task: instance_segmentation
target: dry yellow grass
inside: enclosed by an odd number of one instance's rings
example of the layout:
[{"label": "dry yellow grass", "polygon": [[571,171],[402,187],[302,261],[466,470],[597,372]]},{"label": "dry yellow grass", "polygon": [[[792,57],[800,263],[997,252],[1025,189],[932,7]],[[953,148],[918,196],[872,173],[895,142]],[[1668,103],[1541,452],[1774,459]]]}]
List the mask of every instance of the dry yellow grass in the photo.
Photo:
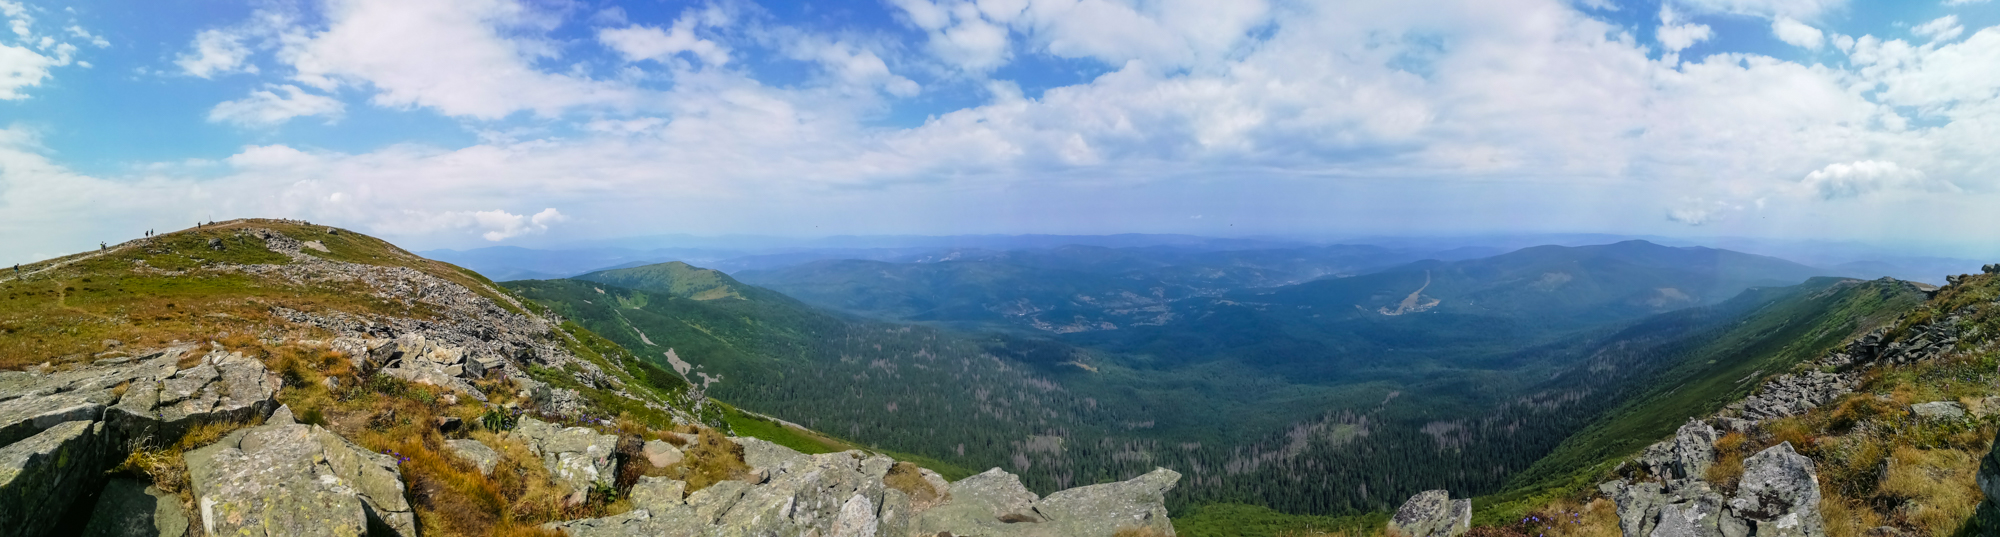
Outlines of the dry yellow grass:
[{"label": "dry yellow grass", "polygon": [[725,434],[710,428],[700,428],[697,440],[683,448],[686,455],[682,462],[668,467],[662,472],[664,476],[687,482],[687,492],[692,493],[724,480],[741,480],[748,476],[750,469],[743,459],[743,448],[727,438]]},{"label": "dry yellow grass", "polygon": [[1919,535],[1944,536],[1954,535],[1971,517],[1984,497],[1975,480],[1979,465],[1979,458],[1970,453],[1954,449],[1923,450],[1907,446],[1897,446],[1889,457],[1886,475],[1880,486],[1880,496],[1895,503],[1891,515],[1904,527],[1916,529]]}]

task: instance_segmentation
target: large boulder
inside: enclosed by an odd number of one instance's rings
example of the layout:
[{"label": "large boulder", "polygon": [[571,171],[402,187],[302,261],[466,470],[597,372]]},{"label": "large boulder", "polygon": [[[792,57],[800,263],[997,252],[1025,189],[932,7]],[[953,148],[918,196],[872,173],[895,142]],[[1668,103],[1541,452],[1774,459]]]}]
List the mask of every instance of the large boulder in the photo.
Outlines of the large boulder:
[{"label": "large boulder", "polygon": [[1757,537],[1799,537],[1824,535],[1823,520],[1819,509],[1821,490],[1816,477],[1816,467],[1812,460],[1798,453],[1786,442],[1757,453],[1745,461],[1744,471],[1737,494],[1729,503],[1730,511],[1751,524]]},{"label": "large boulder", "polygon": [[[876,506],[882,505],[886,487],[882,479],[895,462],[887,457],[867,456],[857,451],[815,455],[790,461],[776,468],[768,468],[767,482],[747,489],[717,520],[716,535],[802,535],[812,533],[831,535],[838,526],[876,525]],[[865,505],[866,522],[854,518],[853,511]]]},{"label": "large boulder", "polygon": [[1659,516],[1664,506],[1670,503],[1671,499],[1661,484],[1648,482],[1632,483],[1621,481],[1614,481],[1600,485],[1599,490],[1615,502],[1621,534],[1628,537],[1642,537],[1650,535],[1658,523]]},{"label": "large boulder", "polygon": [[181,537],[187,534],[191,523],[177,496],[164,492],[141,481],[128,478],[113,478],[104,488],[84,533],[84,537]]},{"label": "large boulder", "polygon": [[585,427],[561,427],[529,417],[523,417],[512,434],[519,439],[536,455],[542,458],[544,466],[558,481],[570,486],[573,492],[572,501],[579,502],[595,486],[609,486],[616,477],[615,456],[618,437],[614,435],[600,433]]},{"label": "large boulder", "polygon": [[[1118,530],[1131,528],[1156,530],[1162,535],[1174,535],[1164,504],[1166,493],[1172,490],[1181,475],[1171,470],[1160,468],[1149,473],[1126,481],[1073,488],[1052,493],[1035,504],[1035,510],[1047,518],[1049,523],[1064,527],[1067,535],[1114,535]],[[1469,500],[1461,500],[1467,508],[1466,515],[1469,522]]]},{"label": "large boulder", "polygon": [[1017,475],[995,468],[950,484],[950,499],[920,514],[916,519],[915,528],[919,534],[930,535],[947,531],[957,534],[982,535],[1014,535],[1020,532],[1013,526],[1024,523],[1039,523],[1046,520],[1033,507],[1039,497],[1022,485]]},{"label": "large boulder", "polygon": [[1164,507],[1164,494],[1175,485],[1180,475],[1164,468],[1128,481],[1075,488],[1039,498],[1022,486],[1017,477],[997,469],[947,485],[939,478],[926,504],[913,503],[908,495],[884,482],[895,461],[855,451],[814,455],[788,453],[739,439],[768,476],[764,482],[722,481],[683,497],[684,482],[644,477],[632,489],[633,510],[616,516],[548,525],[574,537],[614,537],[664,535],[718,537],[816,535],[826,537],[929,537],[942,534],[993,537],[1109,537],[1124,529],[1153,529],[1164,535],[1174,535]]},{"label": "large boulder", "polygon": [[0,507],[0,537],[45,535],[75,499],[85,497],[101,484],[103,468],[108,464],[105,428],[100,422],[80,421],[66,422],[49,427],[30,437],[0,448]]},{"label": "large boulder", "polygon": [[215,444],[185,454],[201,524],[206,535],[279,536],[301,535],[314,536],[388,535],[414,537],[418,533],[412,507],[404,498],[405,489],[395,458],[366,450],[316,425],[276,424],[234,431]]},{"label": "large boulder", "polygon": [[1429,490],[1413,496],[1400,507],[1388,523],[1390,533],[1410,537],[1454,537],[1463,534],[1470,530],[1471,512],[1470,500],[1451,500],[1446,490]]}]

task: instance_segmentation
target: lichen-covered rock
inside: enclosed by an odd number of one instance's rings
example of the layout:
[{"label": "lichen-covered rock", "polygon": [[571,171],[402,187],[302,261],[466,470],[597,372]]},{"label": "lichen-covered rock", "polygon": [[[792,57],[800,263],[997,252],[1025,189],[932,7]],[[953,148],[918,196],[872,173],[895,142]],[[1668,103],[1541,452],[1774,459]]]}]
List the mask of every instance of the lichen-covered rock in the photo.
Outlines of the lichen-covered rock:
[{"label": "lichen-covered rock", "polygon": [[[1073,488],[1053,493],[1035,503],[1035,510],[1047,518],[1049,524],[1061,526],[1068,535],[1111,535],[1122,529],[1151,529],[1168,536],[1175,535],[1164,505],[1166,493],[1172,490],[1181,476],[1177,472],[1161,468],[1130,480]],[[1469,500],[1461,500],[1465,509],[1465,522],[1470,521]]]},{"label": "lichen-covered rock", "polygon": [[616,475],[615,460],[617,437],[582,427],[563,428],[529,417],[522,419],[512,434],[524,442],[533,454],[542,458],[544,465],[557,480],[570,486],[576,494],[571,500],[582,501],[584,493],[597,485],[609,485]]},{"label": "lichen-covered rock", "polygon": [[740,437],[731,439],[743,448],[745,464],[754,469],[769,469],[781,467],[787,464],[805,460],[808,456],[792,449],[761,439],[750,437]]},{"label": "lichen-covered rock", "polygon": [[747,488],[728,510],[717,518],[717,535],[802,535],[812,531],[822,535],[830,534],[844,511],[858,497],[867,503],[871,520],[886,488],[882,479],[894,461],[882,456],[866,456],[856,451],[815,455],[788,461],[779,467],[767,468],[768,480],[760,485]]},{"label": "lichen-covered rock", "polygon": [[276,398],[283,384],[279,376],[260,361],[237,353],[224,353],[218,350],[205,355],[198,365],[172,373],[156,381],[148,378],[133,380],[117,404],[108,409],[105,417],[122,439],[176,438],[188,428],[198,423],[218,421],[244,421],[267,415],[278,406]]},{"label": "lichen-covered rock", "polygon": [[1696,420],[1691,420],[1677,430],[1674,437],[1651,446],[1643,453],[1639,461],[1652,474],[1667,481],[1670,488],[1679,481],[1703,478],[1716,457],[1714,444],[1719,435],[1715,429],[1706,423]]},{"label": "lichen-covered rock", "polygon": [[673,445],[657,440],[652,440],[644,443],[641,452],[649,464],[655,467],[665,467],[677,464],[684,459],[684,453]]},{"label": "lichen-covered rock", "polygon": [[685,504],[686,482],[658,477],[645,476],[640,478],[633,486],[629,495],[635,509],[662,510]]},{"label": "lichen-covered rock", "polygon": [[182,508],[179,498],[135,479],[117,477],[106,484],[84,533],[84,537],[183,537],[191,527],[188,513]]},{"label": "lichen-covered rock", "polygon": [[201,525],[206,535],[291,536],[417,535],[416,520],[404,495],[405,489],[395,458],[366,450],[316,425],[265,425],[236,431],[215,444],[185,454]]},{"label": "lichen-covered rock", "polygon": [[1411,537],[1454,537],[1463,534],[1470,530],[1471,510],[1470,500],[1451,500],[1446,490],[1431,490],[1417,494],[1405,502],[1389,521],[1388,526],[1392,532]]},{"label": "lichen-covered rock", "polygon": [[497,465],[501,457],[498,452],[478,440],[468,439],[454,439],[445,441],[446,446],[451,453],[471,463],[484,475],[489,475]]},{"label": "lichen-covered rock", "polygon": [[1019,477],[996,468],[951,483],[951,499],[916,516],[915,527],[918,533],[928,535],[949,531],[955,534],[982,535],[1012,535],[1020,532],[1011,527],[1017,524],[1042,522],[1043,518],[1034,509],[1034,503],[1040,498],[1020,484]]},{"label": "lichen-covered rock", "polygon": [[104,426],[98,421],[69,421],[47,428],[32,436],[0,448],[0,508],[0,537],[45,535],[75,499],[84,497],[101,483],[107,450]]},{"label": "lichen-covered rock", "polygon": [[1912,414],[1922,419],[1931,420],[1957,420],[1964,419],[1967,414],[1966,408],[1957,402],[1945,401],[1932,402],[1915,404],[1910,407]]},{"label": "lichen-covered rock", "polygon": [[1668,503],[1669,499],[1661,484],[1648,482],[1628,483],[1621,481],[1616,481],[1599,486],[1600,490],[1612,498],[1616,505],[1622,536],[1649,536],[1657,524],[1662,507]]},{"label": "lichen-covered rock", "polygon": [[1718,495],[1710,493],[1697,495],[1692,501],[1668,504],[1660,507],[1657,525],[1648,536],[1653,537],[1725,537],[1724,522],[1730,520],[1729,526],[1740,526],[1740,522],[1734,522],[1731,516],[1724,512],[1724,500]]},{"label": "lichen-covered rock", "polygon": [[1819,509],[1821,490],[1816,477],[1816,467],[1812,460],[1795,452],[1787,441],[1760,452],[1747,459],[1737,494],[1729,503],[1730,510],[1737,516],[1750,523],[1757,537],[1799,537],[1824,535],[1822,517]]},{"label": "lichen-covered rock", "polygon": [[682,482],[644,477],[632,489],[633,510],[617,516],[548,524],[572,537],[632,537],[661,535],[716,537],[782,536],[863,537],[930,537],[941,534],[993,537],[1109,537],[1123,529],[1152,529],[1173,536],[1164,506],[1164,494],[1175,485],[1180,475],[1164,468],[1128,481],[1075,488],[1039,499],[1020,485],[1018,478],[997,469],[947,486],[939,484],[937,492],[952,491],[942,503],[928,509],[913,506],[908,495],[884,484],[893,460],[856,451],[795,457],[771,450],[776,459],[763,459],[770,479],[762,483],[723,481],[681,498]]}]

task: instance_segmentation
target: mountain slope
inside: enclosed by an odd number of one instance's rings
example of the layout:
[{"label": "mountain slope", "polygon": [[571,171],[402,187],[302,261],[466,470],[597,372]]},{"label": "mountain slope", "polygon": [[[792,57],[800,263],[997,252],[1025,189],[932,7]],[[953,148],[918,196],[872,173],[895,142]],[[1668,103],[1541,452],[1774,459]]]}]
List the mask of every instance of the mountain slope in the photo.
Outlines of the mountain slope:
[{"label": "mountain slope", "polygon": [[[1191,484],[1168,497],[1177,511],[1215,503],[1249,502],[1293,513],[1341,514],[1385,508],[1390,500],[1430,486],[1484,494],[1503,491],[1514,473],[1531,467],[1604,412],[1645,393],[1646,379],[1698,354],[1730,364],[1778,364],[1797,356],[1769,352],[1803,336],[1791,317],[1840,315],[1859,323],[1908,306],[1915,290],[1899,283],[1817,279],[1795,286],[1757,289],[1718,304],[1617,321],[1528,340],[1500,329],[1497,336],[1468,332],[1399,355],[1388,342],[1449,328],[1476,330],[1482,326],[1425,324],[1451,314],[1359,316],[1342,339],[1316,333],[1316,344],[1391,351],[1365,363],[1300,359],[1331,354],[1300,344],[1292,355],[1262,352],[1175,363],[1050,340],[974,335],[852,319],[746,286],[745,299],[692,300],[661,284],[656,292],[574,280],[505,284],[666,367],[678,359],[698,383],[716,377],[708,392],[764,412],[885,448],[917,453],[964,467],[1004,466],[1038,490],[1104,479],[1156,464],[1187,471]],[[1203,334],[1226,349],[1278,349],[1269,343],[1297,341],[1301,319],[1280,308],[1241,303],[1207,314]],[[1457,344],[1460,360],[1412,359]],[[1613,251],[1614,267],[1646,267]],[[956,420],[915,434],[909,424]],[[1164,333],[1156,345],[1179,346],[1185,340]],[[1812,337],[1838,337],[1845,332],[1830,330]],[[1583,301],[1586,308],[1617,300]]]},{"label": "mountain slope", "polygon": [[[573,278],[634,289],[638,289],[698,300],[746,299],[746,293],[755,294],[761,291],[746,286],[720,271],[694,267],[683,262],[675,261],[656,264],[587,273]],[[771,294],[765,291],[761,298],[771,298]]]}]

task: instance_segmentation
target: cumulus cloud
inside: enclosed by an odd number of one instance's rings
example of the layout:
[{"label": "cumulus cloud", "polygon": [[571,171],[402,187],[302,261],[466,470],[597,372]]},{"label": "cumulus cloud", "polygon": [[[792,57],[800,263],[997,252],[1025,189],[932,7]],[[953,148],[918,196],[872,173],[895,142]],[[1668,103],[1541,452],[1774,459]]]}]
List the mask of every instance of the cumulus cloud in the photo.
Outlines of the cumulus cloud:
[{"label": "cumulus cloud", "polygon": [[1663,4],[1659,16],[1661,23],[1656,32],[1655,37],[1667,51],[1677,52],[1712,37],[1713,33],[1708,25],[1680,22],[1681,17],[1669,5]]},{"label": "cumulus cloud", "polygon": [[1810,20],[1826,12],[1840,7],[1846,4],[1848,0],[1676,0],[1681,4],[1700,11],[1725,13],[1766,17],[1787,17]]},{"label": "cumulus cloud", "polygon": [[1956,15],[1948,15],[1911,28],[1912,34],[1926,38],[1930,41],[1947,41],[1955,38],[1963,34],[1964,29]]},{"label": "cumulus cloud", "polygon": [[1249,40],[1246,33],[1271,21],[1271,6],[1264,0],[1213,2],[1198,0],[1172,0],[1156,2],[1132,2],[1120,0],[972,1],[956,0],[890,0],[908,24],[929,34],[928,49],[934,56],[962,70],[982,74],[1010,61],[1017,43],[1060,57],[1092,59],[1114,67],[1137,61],[1161,69],[1182,68],[1225,57]]},{"label": "cumulus cloud", "polygon": [[[659,61],[680,53],[688,53],[710,65],[723,65],[729,61],[729,49],[713,41],[696,36],[695,30],[701,15],[692,12],[682,15],[668,30],[642,25],[633,25],[623,28],[601,29],[597,35],[599,41],[616,51],[629,61],[654,60]],[[706,17],[712,19],[720,19],[718,15]]]},{"label": "cumulus cloud", "polygon": [[256,66],[245,63],[252,51],[243,42],[246,37],[238,33],[217,29],[209,29],[197,33],[190,52],[180,54],[174,62],[188,75],[209,79],[215,75],[236,72],[256,72]]},{"label": "cumulus cloud", "polygon": [[547,31],[553,15],[539,12],[516,0],[453,0],[415,3],[398,0],[349,0],[330,4],[325,15],[328,26],[310,32],[294,45],[288,45],[281,55],[296,71],[295,81],[324,91],[351,84],[374,90],[373,103],[389,107],[429,107],[448,115],[494,120],[522,110],[549,116],[575,106],[629,107],[636,94],[629,86],[567,74],[548,73],[536,68],[533,61],[557,55],[555,50],[531,39],[514,38],[509,32]]},{"label": "cumulus cloud", "polygon": [[531,216],[518,215],[501,210],[445,213],[444,219],[460,222],[461,226],[483,231],[480,236],[487,241],[497,242],[527,234],[546,232],[550,225],[566,221],[567,217],[554,208],[548,208]]},{"label": "cumulus cloud", "polygon": [[23,99],[28,96],[22,89],[40,85],[42,81],[48,77],[50,68],[55,66],[55,61],[39,54],[27,48],[0,44],[0,100],[14,100]]},{"label": "cumulus cloud", "polygon": [[1824,200],[1830,200],[1854,198],[1876,192],[1899,190],[1924,190],[1957,191],[1958,187],[1948,182],[1930,180],[1922,171],[1904,167],[1894,162],[1866,160],[1847,163],[1833,163],[1810,173],[1800,182],[1801,186]]},{"label": "cumulus cloud", "polygon": [[[427,3],[350,0],[284,42],[248,41],[256,54],[274,51],[265,77],[292,76],[278,65],[298,65],[300,79],[262,89],[276,99],[373,92],[379,104],[481,118],[532,110],[559,118],[459,147],[397,144],[355,154],[300,149],[282,144],[251,147],[197,172],[169,166],[117,177],[82,177],[25,148],[0,153],[0,242],[28,251],[71,251],[22,229],[117,208],[120,217],[182,221],[187,206],[238,215],[292,215],[427,245],[653,227],[699,232],[799,233],[798,222],[828,223],[827,232],[956,232],[969,222],[1020,222],[1021,206],[1047,214],[1120,212],[1120,225],[1140,226],[1153,211],[1177,225],[1268,219],[1271,229],[1330,221],[1408,232],[1467,224],[1440,214],[1532,213],[1538,226],[1628,225],[1645,232],[1688,223],[1733,231],[1764,217],[1829,234],[1881,228],[1911,229],[1938,218],[1934,204],[1989,202],[2000,166],[1990,149],[2000,138],[2000,28],[1930,45],[1873,36],[1819,38],[1851,53],[1847,62],[1801,63],[1755,54],[1721,52],[1688,62],[1658,60],[1658,47],[1563,0],[1452,0],[1418,11],[1399,4],[1290,4],[1232,15],[1187,11],[1228,23],[1204,30],[1152,2],[900,2],[896,7],[917,36],[912,44],[878,42],[863,34],[782,34],[754,43],[703,30],[695,36],[731,46],[728,68],[687,68],[704,60],[690,49],[659,65],[606,62],[624,70],[671,69],[671,83],[649,89],[590,79],[536,40],[552,17],[500,0],[452,0],[449,14]],[[1105,65],[1085,81],[1025,92],[979,62],[1005,62],[1009,51],[1088,59]],[[882,97],[933,91],[931,83],[970,85],[984,101],[937,112],[914,126],[879,122]],[[931,41],[975,20],[1004,32],[998,59],[944,55]],[[760,52],[817,65],[816,78],[765,84],[749,67]],[[1097,41],[1055,15],[1175,30]],[[66,196],[103,196],[105,207],[53,213],[36,204]],[[1867,208],[1833,221],[1811,214],[1828,198]],[[371,28],[394,36],[392,45],[345,48]],[[555,226],[559,212],[537,221],[535,207],[561,207],[576,220]],[[1701,26],[1663,9],[1662,26]],[[1758,201],[1759,219],[1733,217]],[[1217,199],[1256,209],[1231,213]]]},{"label": "cumulus cloud", "polygon": [[66,38],[73,37],[100,48],[108,46],[108,41],[93,35],[81,26],[73,25],[55,35],[40,34],[35,31],[35,17],[28,5],[18,1],[0,0],[0,17],[4,17],[16,43],[11,45],[0,39],[0,100],[17,100],[29,97],[24,89],[38,86],[52,76],[52,69],[76,64],[88,68],[91,64],[75,59],[79,48]]},{"label": "cumulus cloud", "polygon": [[1777,17],[1773,22],[1772,29],[1775,36],[1787,43],[1804,48],[1816,50],[1820,48],[1824,41],[1824,35],[1822,31],[1816,28],[1789,17]]},{"label": "cumulus cloud", "polygon": [[253,91],[244,99],[220,103],[211,110],[208,116],[210,122],[230,123],[250,127],[269,127],[284,123],[295,117],[310,116],[339,117],[344,111],[344,104],[333,97],[311,94],[294,85],[276,85]]}]

